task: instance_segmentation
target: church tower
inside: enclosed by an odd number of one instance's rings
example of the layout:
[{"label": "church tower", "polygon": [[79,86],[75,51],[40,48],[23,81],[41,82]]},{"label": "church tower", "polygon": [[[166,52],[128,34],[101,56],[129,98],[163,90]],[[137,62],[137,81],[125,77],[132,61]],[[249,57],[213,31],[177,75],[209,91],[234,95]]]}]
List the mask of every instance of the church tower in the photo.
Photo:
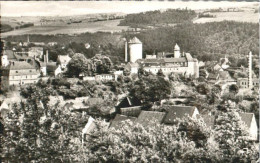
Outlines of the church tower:
[{"label": "church tower", "polygon": [[174,58],[180,58],[181,54],[180,52],[180,48],[176,42],[176,44],[174,48]]},{"label": "church tower", "polygon": [[142,52],[142,42],[136,37],[135,37],[128,42],[129,49],[130,61],[131,63],[135,63],[136,61],[136,60],[144,58],[141,56],[143,55]]},{"label": "church tower", "polygon": [[248,88],[252,88],[253,84],[252,83],[252,53],[250,50],[248,58]]}]

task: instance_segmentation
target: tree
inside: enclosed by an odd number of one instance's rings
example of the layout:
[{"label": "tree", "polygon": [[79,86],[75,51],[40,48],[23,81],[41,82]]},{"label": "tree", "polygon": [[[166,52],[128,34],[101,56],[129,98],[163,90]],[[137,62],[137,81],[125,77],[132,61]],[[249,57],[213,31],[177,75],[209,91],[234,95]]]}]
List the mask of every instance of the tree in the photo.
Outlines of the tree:
[{"label": "tree", "polygon": [[[229,103],[226,103],[224,107],[225,107],[225,109],[217,114],[214,131],[215,133],[215,138],[218,143],[221,150],[223,154],[223,162],[249,162],[254,159],[256,160],[258,157],[258,151],[255,144],[251,142],[248,138],[248,132],[247,132],[245,124],[242,122],[238,112],[236,108]],[[247,148],[248,152],[246,153],[242,150],[246,148]]]},{"label": "tree", "polygon": [[231,93],[237,94],[239,90],[238,86],[236,84],[232,84],[231,86],[230,84],[229,91]]},{"label": "tree", "polygon": [[161,68],[157,73],[157,75],[161,77],[165,77],[165,76],[162,71]]},{"label": "tree", "polygon": [[85,58],[85,56],[84,55],[80,53],[76,53],[72,58],[68,64],[67,66],[68,70],[67,71],[67,75],[70,77],[74,77],[72,76],[80,77],[78,76],[82,73],[88,73],[86,72],[90,71],[88,67],[89,63],[89,60]]},{"label": "tree", "polygon": [[79,128],[82,128],[86,122],[86,117],[69,113],[70,112],[65,113],[60,107],[58,103],[54,105],[48,105],[48,94],[42,91],[32,92],[32,95],[27,97],[27,101],[19,104],[14,104],[11,108],[11,110],[5,119],[5,133],[2,144],[4,150],[3,150],[2,154],[4,162],[52,162],[50,161],[59,162],[68,162],[73,161],[77,150],[77,143],[80,142],[79,135]]},{"label": "tree", "polygon": [[143,101],[144,105],[151,105],[151,103],[158,102],[159,100],[159,102],[163,99],[169,98],[169,97],[171,94],[171,84],[163,78],[162,77],[154,76],[147,76],[149,77],[142,78],[139,80],[134,82],[134,83],[129,89],[129,95],[138,99],[141,101]]}]

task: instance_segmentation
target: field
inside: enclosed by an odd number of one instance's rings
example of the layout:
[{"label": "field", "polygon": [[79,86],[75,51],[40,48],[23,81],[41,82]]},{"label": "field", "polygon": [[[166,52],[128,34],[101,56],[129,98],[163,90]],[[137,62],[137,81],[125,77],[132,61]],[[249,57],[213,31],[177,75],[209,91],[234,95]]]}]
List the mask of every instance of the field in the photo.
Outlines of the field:
[{"label": "field", "polygon": [[258,23],[259,21],[259,14],[252,11],[246,11],[242,12],[213,12],[208,14],[214,15],[217,17],[213,18],[202,18],[196,19],[192,22],[197,23],[216,22],[227,20],[230,21],[245,22]]},{"label": "field", "polygon": [[129,27],[123,26],[116,26],[119,24],[120,20],[108,20],[110,21],[106,21],[90,22],[84,21],[81,23],[75,23],[69,24],[65,23],[61,23],[53,25],[49,24],[50,25],[35,26],[17,30],[3,33],[1,35],[2,39],[8,36],[22,35],[31,34],[41,34],[45,35],[50,34],[48,35],[55,34],[72,34],[70,35],[88,32],[92,33],[100,31],[109,32],[117,32],[123,30],[125,30]]}]

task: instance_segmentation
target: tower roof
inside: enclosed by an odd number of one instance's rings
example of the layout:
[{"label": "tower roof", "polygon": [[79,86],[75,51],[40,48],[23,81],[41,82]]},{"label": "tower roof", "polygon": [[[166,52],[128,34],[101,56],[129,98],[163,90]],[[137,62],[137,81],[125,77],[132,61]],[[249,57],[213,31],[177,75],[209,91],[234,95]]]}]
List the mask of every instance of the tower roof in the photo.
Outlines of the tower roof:
[{"label": "tower roof", "polygon": [[142,42],[136,37],[132,38],[129,42],[129,43],[134,44],[142,44]]},{"label": "tower roof", "polygon": [[179,51],[180,49],[180,48],[176,42],[176,44],[174,48],[175,51]]}]

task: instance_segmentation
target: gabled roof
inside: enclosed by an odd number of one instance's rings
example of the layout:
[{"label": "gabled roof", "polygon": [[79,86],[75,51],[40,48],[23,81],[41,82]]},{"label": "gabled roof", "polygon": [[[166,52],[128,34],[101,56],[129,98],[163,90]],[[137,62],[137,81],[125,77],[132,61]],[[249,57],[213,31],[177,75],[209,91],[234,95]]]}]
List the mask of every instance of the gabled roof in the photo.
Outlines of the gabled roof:
[{"label": "gabled roof", "polygon": [[57,63],[55,62],[48,62],[46,66],[48,72],[54,72],[58,67]]},{"label": "gabled roof", "polygon": [[115,118],[111,121],[110,126],[111,129],[113,127],[117,129],[118,128],[120,128],[120,124],[124,121],[129,120],[133,122],[138,118],[134,117],[131,117],[123,115],[117,114]]},{"label": "gabled roof", "polygon": [[254,115],[254,113],[242,113],[240,112],[239,114],[241,118],[242,121],[245,122],[246,125],[249,129],[251,127],[251,123],[253,119]]},{"label": "gabled roof", "polygon": [[177,118],[181,118],[180,119],[184,118],[187,113],[191,118],[196,108],[195,106],[187,106],[171,105],[167,106],[169,107],[168,112],[164,120],[164,123],[170,124],[174,123]]},{"label": "gabled roof", "polygon": [[136,37],[132,38],[129,42],[131,44],[142,44],[142,42]]},{"label": "gabled roof", "polygon": [[145,126],[156,124],[160,124],[162,123],[166,113],[164,112],[147,111],[142,111],[138,117],[136,121],[136,122],[141,124]]},{"label": "gabled roof", "polygon": [[219,77],[219,73],[209,73],[208,78],[211,79],[218,79]]}]

